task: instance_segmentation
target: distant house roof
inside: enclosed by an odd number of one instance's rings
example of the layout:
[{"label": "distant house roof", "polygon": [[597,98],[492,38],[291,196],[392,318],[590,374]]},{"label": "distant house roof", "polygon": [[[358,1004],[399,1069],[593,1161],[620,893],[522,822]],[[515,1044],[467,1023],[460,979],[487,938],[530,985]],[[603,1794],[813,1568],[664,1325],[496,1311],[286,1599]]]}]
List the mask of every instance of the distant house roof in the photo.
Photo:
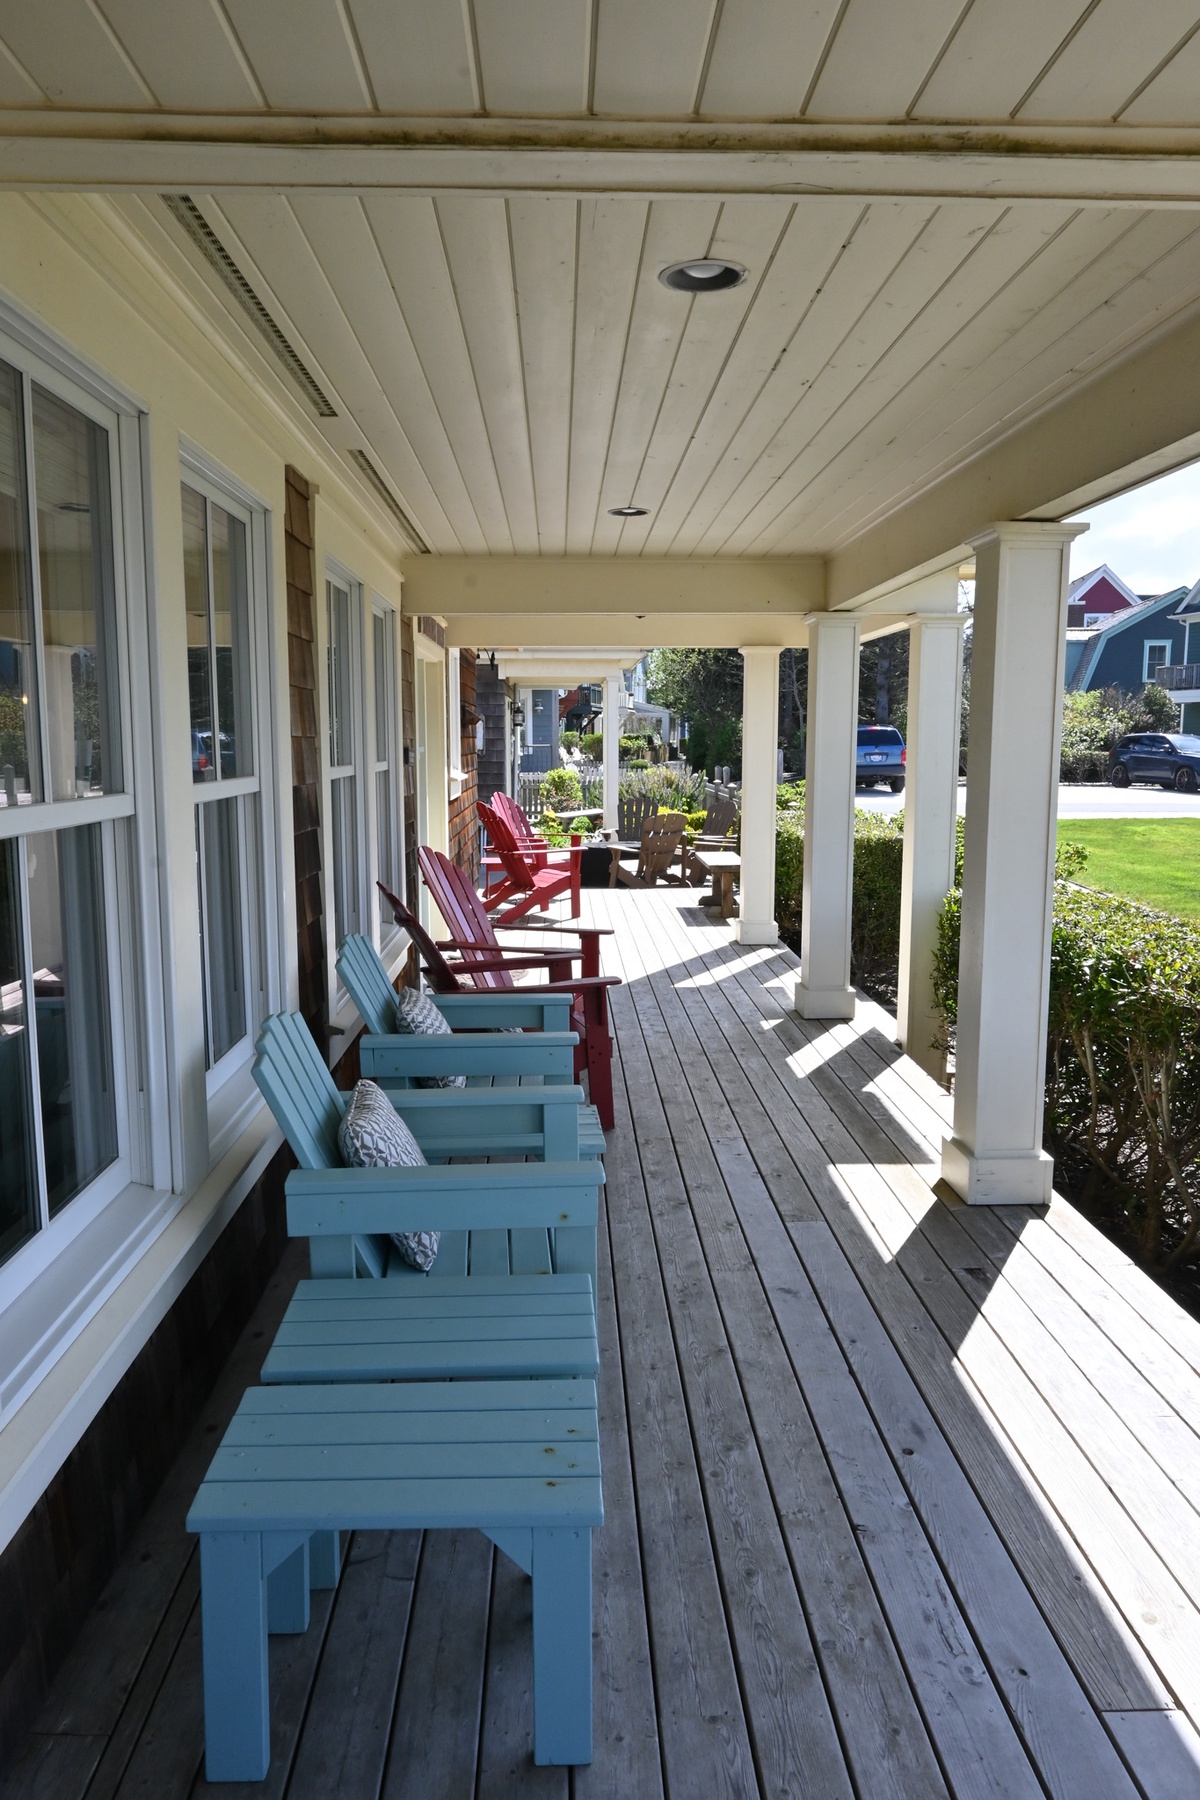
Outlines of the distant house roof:
[{"label": "distant house roof", "polygon": [[1116,636],[1129,631],[1146,632],[1158,618],[1179,617],[1180,605],[1200,590],[1200,582],[1195,589],[1178,588],[1161,595],[1148,597],[1135,608],[1126,608],[1089,628],[1070,628],[1067,632],[1068,652],[1066,670],[1066,684],[1069,691],[1084,691],[1103,648]]},{"label": "distant house roof", "polygon": [[[1142,601],[1107,564],[1103,564],[1071,582],[1068,595],[1068,603],[1072,608],[1082,605],[1093,589],[1112,589],[1118,601],[1123,601],[1125,606],[1138,606]],[[1112,596],[1104,595],[1110,607],[1112,604]],[[1102,596],[1098,592],[1094,597],[1098,601]]]},{"label": "distant house roof", "polygon": [[1178,617],[1200,613],[1200,582],[1196,582],[1186,593],[1177,610],[1172,616]]}]

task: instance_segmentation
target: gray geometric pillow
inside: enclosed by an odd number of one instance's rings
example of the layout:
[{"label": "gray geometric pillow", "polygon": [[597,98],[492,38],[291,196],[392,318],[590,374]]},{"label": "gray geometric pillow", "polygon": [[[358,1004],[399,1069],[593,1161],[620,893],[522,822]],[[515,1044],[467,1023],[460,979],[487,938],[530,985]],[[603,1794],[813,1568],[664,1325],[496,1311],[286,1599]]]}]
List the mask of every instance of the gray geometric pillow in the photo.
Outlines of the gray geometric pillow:
[{"label": "gray geometric pillow", "polygon": [[[378,1085],[369,1080],[359,1080],[339,1126],[338,1142],[344,1165],[350,1167],[426,1167],[426,1160],[412,1132]],[[390,1234],[403,1259],[424,1273],[431,1268],[437,1255],[441,1238],[438,1230]]]},{"label": "gray geometric pillow", "polygon": [[[451,1028],[445,1017],[428,995],[415,989],[404,988],[397,994],[395,1030],[398,1034],[451,1035]],[[424,1088],[462,1088],[466,1086],[466,1075],[412,1077],[414,1086]]]}]

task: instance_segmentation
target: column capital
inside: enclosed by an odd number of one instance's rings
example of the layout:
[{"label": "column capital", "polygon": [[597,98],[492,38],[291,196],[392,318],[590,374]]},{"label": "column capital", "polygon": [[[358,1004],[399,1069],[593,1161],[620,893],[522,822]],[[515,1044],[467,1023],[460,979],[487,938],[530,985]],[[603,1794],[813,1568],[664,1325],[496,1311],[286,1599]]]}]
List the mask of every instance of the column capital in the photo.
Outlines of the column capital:
[{"label": "column capital", "polygon": [[1084,534],[1089,528],[1088,523],[1071,523],[1060,521],[995,521],[967,541],[977,550],[995,542],[1018,542],[1067,543]]},{"label": "column capital", "polygon": [[799,622],[808,627],[836,625],[840,627],[861,630],[864,617],[870,616],[851,612],[827,611],[813,611],[801,616]]},{"label": "column capital", "polygon": [[743,657],[768,656],[779,658],[782,653],[780,646],[764,645],[741,645],[739,650]]}]

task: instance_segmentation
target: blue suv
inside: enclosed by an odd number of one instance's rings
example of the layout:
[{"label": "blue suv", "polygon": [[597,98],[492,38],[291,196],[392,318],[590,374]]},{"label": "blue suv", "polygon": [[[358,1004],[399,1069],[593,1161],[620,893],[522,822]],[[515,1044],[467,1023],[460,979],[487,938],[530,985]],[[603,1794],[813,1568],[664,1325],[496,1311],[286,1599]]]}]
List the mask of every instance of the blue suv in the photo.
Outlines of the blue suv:
[{"label": "blue suv", "polygon": [[856,787],[873,786],[885,780],[894,793],[904,790],[906,751],[903,738],[897,729],[891,726],[859,725],[857,735]]},{"label": "blue suv", "polygon": [[1186,793],[1196,793],[1200,784],[1200,737],[1188,734],[1167,734],[1147,732],[1123,736],[1110,753],[1109,780],[1114,787],[1127,787],[1132,782],[1152,783]]}]

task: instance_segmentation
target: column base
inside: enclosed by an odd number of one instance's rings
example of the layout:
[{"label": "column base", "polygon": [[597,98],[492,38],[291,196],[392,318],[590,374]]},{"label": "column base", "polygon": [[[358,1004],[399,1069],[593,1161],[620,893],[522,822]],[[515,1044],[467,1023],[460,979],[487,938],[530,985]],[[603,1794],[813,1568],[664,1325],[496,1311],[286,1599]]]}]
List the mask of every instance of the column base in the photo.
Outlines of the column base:
[{"label": "column base", "polygon": [[779,936],[777,924],[773,919],[756,921],[739,918],[731,921],[733,940],[746,945],[758,946],[773,945],[779,943]]},{"label": "column base", "polygon": [[794,992],[794,1008],[798,1015],[807,1019],[824,1020],[848,1020],[855,1016],[856,996],[854,988],[809,989],[801,979],[796,985]]},{"label": "column base", "polygon": [[1053,1159],[1042,1150],[1021,1152],[1005,1156],[975,1156],[956,1138],[947,1138],[942,1142],[941,1177],[968,1205],[1048,1206],[1052,1196]]}]

